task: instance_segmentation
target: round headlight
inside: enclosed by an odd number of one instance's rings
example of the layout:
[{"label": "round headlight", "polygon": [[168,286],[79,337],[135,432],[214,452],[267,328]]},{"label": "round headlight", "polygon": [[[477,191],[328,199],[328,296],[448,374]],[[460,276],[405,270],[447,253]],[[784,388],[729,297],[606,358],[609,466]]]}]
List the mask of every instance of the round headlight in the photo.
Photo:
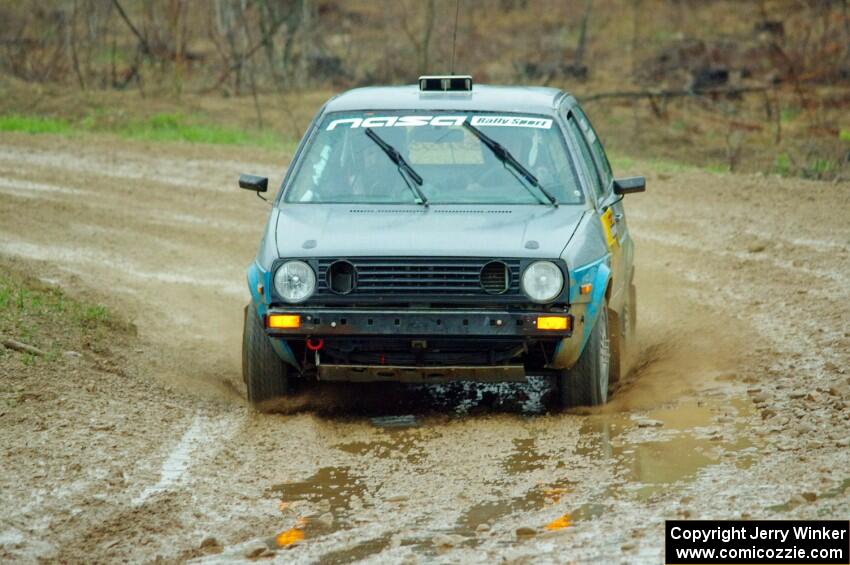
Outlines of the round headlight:
[{"label": "round headlight", "polygon": [[312,295],[316,287],[316,276],[312,268],[306,263],[302,261],[288,261],[280,266],[275,273],[274,278],[274,286],[276,291],[279,296],[288,302],[295,303],[304,301]]},{"label": "round headlight", "polygon": [[536,302],[549,302],[555,299],[561,292],[564,282],[564,278],[562,273],[558,266],[551,262],[547,261],[539,261],[532,264],[526,268],[522,276],[522,287],[527,296]]}]

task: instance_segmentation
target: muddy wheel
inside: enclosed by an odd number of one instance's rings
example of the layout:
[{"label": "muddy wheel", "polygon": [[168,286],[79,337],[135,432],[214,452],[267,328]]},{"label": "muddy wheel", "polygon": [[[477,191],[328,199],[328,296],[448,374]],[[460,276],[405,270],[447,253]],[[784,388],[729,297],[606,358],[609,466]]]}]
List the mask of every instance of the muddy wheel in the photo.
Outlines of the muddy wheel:
[{"label": "muddy wheel", "polygon": [[610,359],[609,382],[609,390],[614,384],[618,383],[623,375],[622,368],[625,367],[624,358],[627,343],[624,328],[624,324],[623,315],[626,315],[626,310],[627,306],[625,303],[623,313],[619,314],[612,310],[608,310],[608,328]]},{"label": "muddy wheel", "polygon": [[243,379],[246,383],[248,400],[256,408],[262,410],[262,403],[287,394],[288,390],[288,367],[275,352],[253,305],[248,305],[245,310],[245,316],[243,336]]},{"label": "muddy wheel", "polygon": [[628,302],[629,307],[628,310],[628,319],[626,321],[626,327],[629,339],[633,339],[636,333],[637,313],[637,304],[636,287],[633,283],[629,285]]},{"label": "muddy wheel", "polygon": [[611,353],[610,385],[616,384],[626,376],[627,366],[627,357],[634,340],[634,323],[635,287],[630,284],[620,314],[609,310],[609,337]]},{"label": "muddy wheel", "polygon": [[604,404],[608,397],[609,376],[611,368],[611,354],[607,304],[603,303],[597,320],[583,351],[575,365],[571,368],[562,371],[558,378],[558,392],[560,404],[563,408],[582,406],[594,406]]}]

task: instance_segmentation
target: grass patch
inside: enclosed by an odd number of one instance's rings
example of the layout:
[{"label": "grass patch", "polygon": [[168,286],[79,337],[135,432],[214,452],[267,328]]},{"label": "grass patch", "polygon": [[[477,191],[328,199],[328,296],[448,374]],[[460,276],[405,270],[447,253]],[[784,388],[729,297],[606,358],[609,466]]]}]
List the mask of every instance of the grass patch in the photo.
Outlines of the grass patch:
[{"label": "grass patch", "polygon": [[111,315],[108,309],[102,305],[94,305],[85,307],[81,310],[79,318],[80,322],[85,325],[90,325],[102,322],[109,322],[111,319]]},{"label": "grass patch", "polygon": [[839,134],[839,139],[842,141],[846,142],[850,142],[850,129],[842,129]]},{"label": "grass patch", "polygon": [[830,161],[826,159],[818,159],[815,159],[808,163],[806,167],[803,168],[802,175],[804,178],[815,179],[821,179],[828,175],[836,166]]},{"label": "grass patch", "polygon": [[71,135],[89,132],[116,134],[126,138],[158,142],[181,142],[226,145],[257,146],[266,148],[294,150],[297,141],[275,132],[246,129],[241,129],[203,122],[199,116],[192,117],[177,113],[159,113],[143,119],[119,119],[101,112],[95,112],[75,122],[42,116],[16,114],[0,116],[0,131],[23,132],[33,134],[60,134]]},{"label": "grass patch", "polygon": [[[48,362],[56,359],[61,351],[67,349],[81,350],[118,333],[134,332],[132,325],[122,322],[105,305],[89,303],[70,298],[60,289],[42,283],[19,273],[0,264],[0,335],[40,348],[48,353],[43,359],[22,354],[23,363],[31,363],[41,359]],[[0,356],[12,353],[0,347]]]},{"label": "grass patch", "polygon": [[775,173],[785,177],[792,176],[799,176],[803,178],[815,180],[821,180],[825,178],[829,178],[839,165],[832,160],[821,158],[814,159],[802,165],[795,164],[787,154],[781,153],[775,158],[773,169]]},{"label": "grass patch", "polygon": [[792,163],[790,158],[786,153],[781,153],[776,156],[774,163],[774,171],[781,176],[785,177],[790,175],[792,172]]},{"label": "grass patch", "polygon": [[802,112],[801,108],[795,107],[789,107],[781,110],[780,114],[780,118],[783,123],[791,122],[795,120],[799,117]]},{"label": "grass patch", "polygon": [[729,165],[713,164],[709,164],[704,167],[705,171],[711,172],[717,174],[724,174],[730,172]]},{"label": "grass patch", "polygon": [[13,132],[21,132],[33,134],[42,134],[46,133],[55,134],[62,134],[70,132],[71,126],[67,121],[59,119],[43,116],[31,116],[15,114],[0,116],[0,131]]},{"label": "grass patch", "polygon": [[228,145],[249,145],[273,148],[294,145],[291,141],[267,131],[246,130],[231,128],[213,124],[198,123],[181,114],[160,113],[143,120],[132,121],[118,128],[118,132],[124,137],[154,141],[176,141]]}]

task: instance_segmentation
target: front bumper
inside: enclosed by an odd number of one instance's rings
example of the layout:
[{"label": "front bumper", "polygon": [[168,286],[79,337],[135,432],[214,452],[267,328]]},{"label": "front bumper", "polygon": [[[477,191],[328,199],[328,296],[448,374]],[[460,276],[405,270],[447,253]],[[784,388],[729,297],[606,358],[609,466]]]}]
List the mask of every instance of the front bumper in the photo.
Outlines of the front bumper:
[{"label": "front bumper", "polygon": [[[571,314],[563,313],[517,311],[412,309],[396,310],[376,309],[286,308],[270,308],[266,316],[266,327],[269,335],[280,337],[393,336],[427,337],[432,336],[491,337],[563,338],[572,336],[574,320]],[[299,327],[269,328],[268,317],[277,315],[299,315]],[[566,329],[538,329],[538,321],[541,317],[566,317]]]},{"label": "front bumper", "polygon": [[317,368],[317,378],[321,381],[433,383],[444,383],[458,381],[491,382],[525,382],[527,373],[521,364],[489,366],[404,366],[321,364]]}]

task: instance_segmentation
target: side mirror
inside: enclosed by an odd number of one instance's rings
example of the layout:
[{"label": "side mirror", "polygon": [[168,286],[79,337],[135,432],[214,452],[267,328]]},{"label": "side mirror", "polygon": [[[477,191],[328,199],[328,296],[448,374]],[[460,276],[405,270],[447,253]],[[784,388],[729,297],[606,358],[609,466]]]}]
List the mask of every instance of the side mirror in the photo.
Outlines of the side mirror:
[{"label": "side mirror", "polygon": [[268,178],[247,174],[240,174],[238,183],[240,188],[257,192],[257,193],[266,192],[268,188]]},{"label": "side mirror", "polygon": [[633,193],[645,192],[646,188],[646,178],[641,176],[642,177],[631,177],[616,179],[614,179],[613,188],[615,194],[622,195]]}]

